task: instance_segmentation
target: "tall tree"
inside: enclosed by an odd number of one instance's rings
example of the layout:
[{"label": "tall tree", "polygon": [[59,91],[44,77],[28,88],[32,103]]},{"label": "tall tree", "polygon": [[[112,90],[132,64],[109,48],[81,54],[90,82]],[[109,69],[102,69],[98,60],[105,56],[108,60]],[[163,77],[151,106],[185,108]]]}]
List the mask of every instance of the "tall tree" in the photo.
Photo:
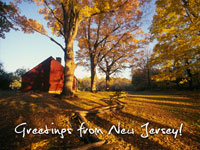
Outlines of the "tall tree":
[{"label": "tall tree", "polygon": [[[65,95],[71,96],[74,92],[72,88],[74,72],[76,67],[74,60],[73,42],[77,34],[78,28],[81,22],[95,15],[105,13],[112,12],[116,9],[128,1],[126,0],[116,0],[118,1],[108,0],[104,1],[100,0],[31,0],[41,7],[39,13],[44,15],[44,17],[47,21],[48,28],[52,31],[50,32],[55,35],[64,39],[64,46],[54,39],[48,35],[46,30],[43,25],[36,20],[28,19],[24,16],[19,16],[17,22],[25,33],[32,33],[37,32],[47,37],[52,41],[58,45],[63,50],[64,54],[65,65],[64,74],[64,85],[62,94]],[[108,5],[112,2],[112,5]],[[108,6],[110,7],[103,7]]]},{"label": "tall tree", "polygon": [[[140,56],[141,52],[141,48],[146,44],[147,40],[148,34],[144,33],[141,29],[137,29],[135,34],[129,33],[127,33],[123,39],[124,40],[121,40],[117,46],[111,50],[107,47],[104,47],[104,51],[106,52],[110,51],[109,52],[98,65],[100,69],[101,72],[105,73],[106,77],[106,90],[109,90],[110,84],[109,85],[111,75],[122,71],[123,69],[128,68],[132,65],[132,63],[136,61],[139,54]],[[114,39],[111,40],[110,44],[113,43],[114,45]]]},{"label": "tall tree", "polygon": [[156,0],[156,7],[157,5],[156,12],[157,12],[154,16],[153,23],[151,27],[151,32],[153,36],[158,42],[154,48],[154,54],[151,61],[154,66],[158,66],[161,70],[160,74],[154,77],[155,81],[172,80],[170,81],[176,80],[181,78],[180,83],[189,82],[190,87],[192,87],[192,82],[193,76],[195,72],[199,72],[200,68],[200,43],[199,45],[200,37],[200,2],[197,0]]},{"label": "tall tree", "polygon": [[151,88],[151,77],[153,70],[151,67],[150,62],[151,57],[152,53],[152,51],[146,47],[145,47],[137,57],[136,61],[133,62],[131,66],[132,68],[132,82],[134,86],[135,89],[147,89]]},{"label": "tall tree", "polygon": [[[77,58],[78,59],[80,64],[85,65],[90,67],[91,71],[91,91],[95,91],[96,89],[96,85],[95,87],[96,81],[95,82],[96,76],[96,68],[97,66],[104,58],[107,55],[120,44],[120,40],[121,41],[125,38],[128,33],[133,32],[138,29],[139,24],[142,16],[142,12],[141,8],[148,0],[127,0],[127,3],[125,3],[119,7],[116,11],[105,14],[102,14],[95,17],[93,17],[83,22],[80,28],[79,39],[79,44],[80,50],[78,51]],[[109,3],[104,7],[110,7],[114,1],[109,1]],[[109,50],[106,50],[105,47],[108,47]],[[101,7],[103,6],[98,6]]]}]

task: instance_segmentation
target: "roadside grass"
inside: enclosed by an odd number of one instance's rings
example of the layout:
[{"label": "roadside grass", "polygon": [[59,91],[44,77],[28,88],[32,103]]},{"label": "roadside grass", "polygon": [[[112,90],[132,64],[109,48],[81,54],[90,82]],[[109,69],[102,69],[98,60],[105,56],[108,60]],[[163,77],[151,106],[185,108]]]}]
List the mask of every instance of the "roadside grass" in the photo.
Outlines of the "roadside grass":
[{"label": "roadside grass", "polygon": [[[107,140],[110,143],[118,143],[118,147],[115,149],[128,150],[137,149],[141,150],[150,149],[193,149],[191,150],[199,149],[200,129],[200,105],[199,101],[200,95],[196,92],[175,92],[171,93],[163,92],[132,92],[126,93],[126,97],[120,100],[127,103],[123,109],[117,111],[88,115],[86,118],[90,128],[97,128],[102,130],[104,134],[98,134],[98,137],[103,140]],[[22,134],[18,134],[14,133],[14,128],[19,124],[23,122],[27,123],[26,128],[44,128],[46,124],[50,128],[56,128],[60,129],[65,128],[71,128],[69,120],[75,110],[90,110],[116,103],[111,98],[116,92],[99,92],[95,93],[85,92],[77,92],[76,94],[79,98],[69,99],[59,99],[50,94],[44,93],[38,93],[30,92],[26,93],[5,91],[7,92],[0,91],[0,110],[1,114],[0,119],[0,147],[3,149],[29,149],[33,150],[60,149],[68,149],[83,145],[83,144],[75,134],[66,134],[64,139],[60,138],[60,135],[37,135],[29,134],[22,138]],[[140,127],[149,122],[148,129],[169,128],[179,129],[182,122],[183,124],[182,135],[178,134],[176,140],[173,135],[164,135],[160,133],[159,134],[151,135],[147,138],[142,138],[141,135],[145,133],[145,129]],[[108,132],[113,124],[117,127],[120,123],[121,128],[128,130],[134,129],[134,134],[118,134],[114,132],[108,136]]]}]

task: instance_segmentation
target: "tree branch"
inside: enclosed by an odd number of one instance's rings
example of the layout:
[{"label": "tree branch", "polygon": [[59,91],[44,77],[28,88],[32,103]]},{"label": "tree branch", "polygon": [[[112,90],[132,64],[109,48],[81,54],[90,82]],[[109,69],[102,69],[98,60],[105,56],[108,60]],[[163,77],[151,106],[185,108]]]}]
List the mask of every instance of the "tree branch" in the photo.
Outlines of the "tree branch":
[{"label": "tree branch", "polygon": [[63,25],[63,23],[55,14],[46,1],[46,0],[44,2],[47,7],[51,12],[56,20],[62,25]]},{"label": "tree branch", "polygon": [[112,67],[119,59],[123,58],[126,54],[124,54],[122,55],[116,59],[114,60],[113,61],[110,66]]},{"label": "tree branch", "polygon": [[46,34],[43,33],[34,28],[30,25],[29,26],[30,28],[36,32],[37,32],[47,37],[52,41],[58,45],[58,47],[59,45],[64,52],[64,47],[54,39]]},{"label": "tree branch", "polygon": [[105,40],[113,33],[118,29],[120,28],[120,27],[119,23],[117,27],[113,29],[111,33],[106,35],[98,44],[99,45],[100,44]]},{"label": "tree branch", "polygon": [[104,57],[105,59],[105,55],[106,56],[118,45],[121,40],[126,34],[125,32],[114,45],[114,46],[107,51],[99,60],[100,63]]},{"label": "tree branch", "polygon": [[117,68],[110,72],[110,76],[111,75],[117,71],[120,67],[117,67]]},{"label": "tree branch", "polygon": [[101,70],[105,73],[107,72],[105,70],[100,64],[98,65]]},{"label": "tree branch", "polygon": [[61,48],[65,53],[65,50],[63,46],[51,37],[49,37],[51,41],[52,41],[57,44],[57,45],[61,47]]}]

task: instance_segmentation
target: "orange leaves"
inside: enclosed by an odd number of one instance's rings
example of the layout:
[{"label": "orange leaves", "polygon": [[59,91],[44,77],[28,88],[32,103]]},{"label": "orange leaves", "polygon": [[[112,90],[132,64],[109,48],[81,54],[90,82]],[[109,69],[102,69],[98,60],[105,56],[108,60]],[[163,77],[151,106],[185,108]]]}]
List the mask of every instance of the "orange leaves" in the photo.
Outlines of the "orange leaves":
[{"label": "orange leaves", "polygon": [[19,25],[20,25],[22,29],[25,33],[29,33],[38,32],[45,35],[47,34],[47,32],[44,27],[44,26],[40,24],[40,23],[35,20],[31,19],[28,19],[24,16],[22,16],[18,18]]},{"label": "orange leaves", "polygon": [[79,41],[79,47],[81,48],[88,47],[88,42],[87,38],[81,38]]},{"label": "orange leaves", "polygon": [[39,14],[43,14],[45,17],[45,20],[48,20],[48,16],[47,18],[46,15],[47,17],[50,12],[47,8],[41,8],[40,7]]},{"label": "orange leaves", "polygon": [[36,3],[37,6],[43,5],[44,4],[44,0],[31,0]]},{"label": "orange leaves", "polygon": [[[139,0],[117,1],[119,0],[113,1],[112,0],[100,1],[96,0],[94,4],[94,8],[97,8],[101,14],[89,19],[88,21],[84,21],[79,29],[79,39],[80,37],[79,44],[80,49],[77,54],[77,58],[81,61],[83,60],[89,64],[93,62],[96,65],[100,65],[103,70],[107,70],[111,74],[124,68],[127,64],[132,62],[135,57],[138,53],[137,52],[138,47],[145,45],[147,41],[148,34],[138,27],[137,25],[141,20],[141,16],[142,12],[140,7],[144,4]],[[110,13],[104,13],[109,11],[112,10]]]}]

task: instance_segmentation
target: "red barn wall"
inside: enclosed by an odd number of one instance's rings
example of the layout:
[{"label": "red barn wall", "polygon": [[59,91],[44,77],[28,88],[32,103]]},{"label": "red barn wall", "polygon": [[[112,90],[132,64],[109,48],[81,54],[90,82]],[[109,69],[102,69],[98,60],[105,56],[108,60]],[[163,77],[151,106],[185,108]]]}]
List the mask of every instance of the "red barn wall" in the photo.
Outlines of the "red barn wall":
[{"label": "red barn wall", "polygon": [[25,91],[31,90],[42,91],[48,91],[49,87],[49,80],[50,64],[49,66],[50,61],[46,61],[48,60],[45,61],[32,69],[30,71],[23,75],[22,80],[22,90]]},{"label": "red barn wall", "polygon": [[49,93],[58,93],[62,92],[64,80],[64,68],[60,63],[53,59],[51,62],[50,67],[51,68],[50,73],[49,84],[50,82]]},{"label": "red barn wall", "polygon": [[[63,88],[64,82],[64,67],[57,61],[51,57],[50,57],[44,61],[40,64],[32,69],[30,71],[23,75],[22,80],[22,86],[21,90],[26,91],[32,90],[37,91],[46,91],[50,93],[61,93]],[[76,79],[74,75],[73,86],[73,90],[77,89],[76,88]]]}]

